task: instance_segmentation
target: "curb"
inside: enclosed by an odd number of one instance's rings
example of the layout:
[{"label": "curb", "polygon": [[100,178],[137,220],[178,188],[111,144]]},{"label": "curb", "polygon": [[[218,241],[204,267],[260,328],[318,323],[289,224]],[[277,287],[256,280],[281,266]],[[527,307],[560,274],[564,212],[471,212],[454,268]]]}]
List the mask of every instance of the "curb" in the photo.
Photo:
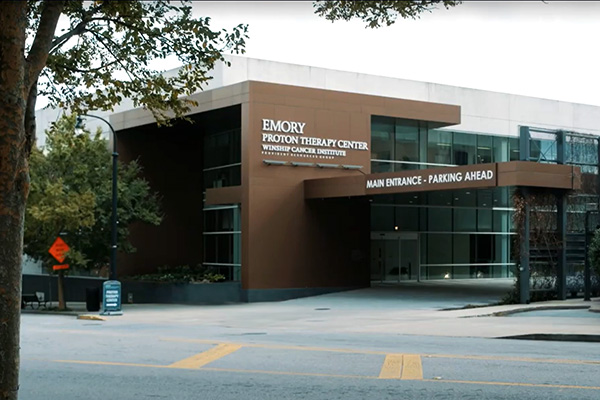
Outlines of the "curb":
[{"label": "curb", "polygon": [[549,334],[535,333],[533,334],[529,334],[508,336],[496,337],[496,339],[505,339],[526,340],[549,341],[557,341],[580,342],[589,342],[600,343],[600,335],[572,334]]},{"label": "curb", "polygon": [[69,311],[47,310],[21,310],[21,314],[43,314],[47,315],[64,316],[79,316],[81,313],[81,311],[75,311],[71,310]]},{"label": "curb", "polygon": [[91,315],[86,314],[82,315],[78,315],[77,318],[77,319],[82,320],[91,320],[102,321],[106,321],[106,318],[104,318],[98,315]]},{"label": "curb", "polygon": [[[556,310],[569,310],[590,309],[591,312],[591,305],[545,305],[547,306],[527,307],[517,308],[509,310],[499,311],[482,314],[470,315],[458,317],[461,318],[492,317],[499,317],[508,316],[513,314],[529,312],[533,311]],[[600,312],[599,308],[597,312]]]},{"label": "curb", "polygon": [[591,305],[556,305],[552,306],[543,306],[527,308],[520,308],[511,310],[501,311],[495,312],[488,315],[493,316],[497,316],[499,317],[504,316],[508,316],[513,314],[529,312],[534,311],[559,310],[571,310],[590,309]]}]

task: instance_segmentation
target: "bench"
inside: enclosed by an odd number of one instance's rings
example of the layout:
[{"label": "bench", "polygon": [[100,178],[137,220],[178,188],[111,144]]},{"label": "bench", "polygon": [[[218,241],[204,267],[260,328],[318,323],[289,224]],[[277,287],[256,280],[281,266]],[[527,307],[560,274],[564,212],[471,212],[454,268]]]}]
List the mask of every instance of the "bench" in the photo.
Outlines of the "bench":
[{"label": "bench", "polygon": [[[25,309],[28,305],[33,309],[39,309],[42,305],[46,308],[47,301],[45,299],[44,292],[36,292],[32,294],[22,294],[21,309]],[[38,305],[35,307],[33,306]]]}]

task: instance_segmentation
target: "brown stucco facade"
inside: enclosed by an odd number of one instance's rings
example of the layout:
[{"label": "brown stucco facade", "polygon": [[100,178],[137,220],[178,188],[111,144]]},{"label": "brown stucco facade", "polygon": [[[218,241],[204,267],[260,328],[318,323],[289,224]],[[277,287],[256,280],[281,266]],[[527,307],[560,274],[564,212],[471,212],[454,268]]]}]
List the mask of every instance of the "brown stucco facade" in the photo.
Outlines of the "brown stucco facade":
[{"label": "brown stucco facade", "polygon": [[[242,285],[245,290],[362,287],[369,286],[368,254],[369,250],[369,204],[367,199],[334,199],[326,201],[305,201],[305,180],[341,177],[359,177],[370,172],[370,137],[371,115],[381,115],[430,121],[437,126],[452,125],[460,122],[460,108],[456,106],[413,101],[256,82],[249,82],[249,101],[242,106],[242,183],[241,187],[242,221]],[[295,121],[304,123],[302,137],[366,143],[361,149],[344,149],[346,156],[310,155],[264,151],[263,124],[264,119],[275,121]],[[282,166],[265,164],[265,160],[308,163],[314,166]],[[218,202],[217,198],[228,189],[207,190],[207,203]],[[341,165],[360,166],[360,170],[344,169]],[[319,167],[315,164],[339,165],[337,168]]]}]

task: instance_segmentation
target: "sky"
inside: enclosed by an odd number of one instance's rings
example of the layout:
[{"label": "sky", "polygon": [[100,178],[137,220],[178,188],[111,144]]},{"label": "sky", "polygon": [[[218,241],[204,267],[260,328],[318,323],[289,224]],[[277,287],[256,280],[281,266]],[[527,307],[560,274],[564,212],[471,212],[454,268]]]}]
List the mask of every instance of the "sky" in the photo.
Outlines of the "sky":
[{"label": "sky", "polygon": [[600,2],[553,1],[511,2],[469,1],[448,10],[441,8],[425,14],[418,20],[398,20],[393,26],[374,29],[366,28],[362,21],[338,21],[333,23],[315,15],[312,2],[300,1],[247,1],[239,2],[228,1],[224,2],[194,2],[194,13],[199,16],[211,16],[213,28],[229,28],[242,22],[250,25],[245,57],[255,58],[437,83],[595,105],[600,106],[599,40],[600,36]]}]

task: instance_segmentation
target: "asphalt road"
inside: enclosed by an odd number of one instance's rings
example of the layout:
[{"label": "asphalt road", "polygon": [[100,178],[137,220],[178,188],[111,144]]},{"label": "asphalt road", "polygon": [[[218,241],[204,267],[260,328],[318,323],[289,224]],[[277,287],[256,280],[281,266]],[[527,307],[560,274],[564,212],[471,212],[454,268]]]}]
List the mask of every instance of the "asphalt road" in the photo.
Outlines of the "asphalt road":
[{"label": "asphalt road", "polygon": [[[455,399],[600,399],[600,343],[527,341],[474,337],[444,336],[444,332],[424,332],[420,334],[404,334],[388,326],[378,330],[378,321],[392,312],[376,300],[370,303],[363,293],[357,293],[361,306],[355,304],[347,297],[316,298],[273,304],[252,304],[210,307],[184,307],[132,308],[122,317],[111,317],[105,321],[79,320],[72,316],[40,314],[24,314],[22,318],[22,346],[20,399],[78,400],[109,399]],[[438,299],[434,306],[418,301],[405,305],[407,312],[422,312],[422,319],[428,319],[439,305]],[[540,320],[539,316],[504,319],[512,323],[527,324]],[[375,322],[373,326],[349,327],[352,320],[363,326],[370,323],[365,313]],[[407,323],[417,323],[418,317],[408,313]],[[577,317],[559,318],[555,321],[580,321]],[[399,327],[402,323],[401,314],[393,314]],[[336,318],[336,313],[345,315],[344,322]]]}]

